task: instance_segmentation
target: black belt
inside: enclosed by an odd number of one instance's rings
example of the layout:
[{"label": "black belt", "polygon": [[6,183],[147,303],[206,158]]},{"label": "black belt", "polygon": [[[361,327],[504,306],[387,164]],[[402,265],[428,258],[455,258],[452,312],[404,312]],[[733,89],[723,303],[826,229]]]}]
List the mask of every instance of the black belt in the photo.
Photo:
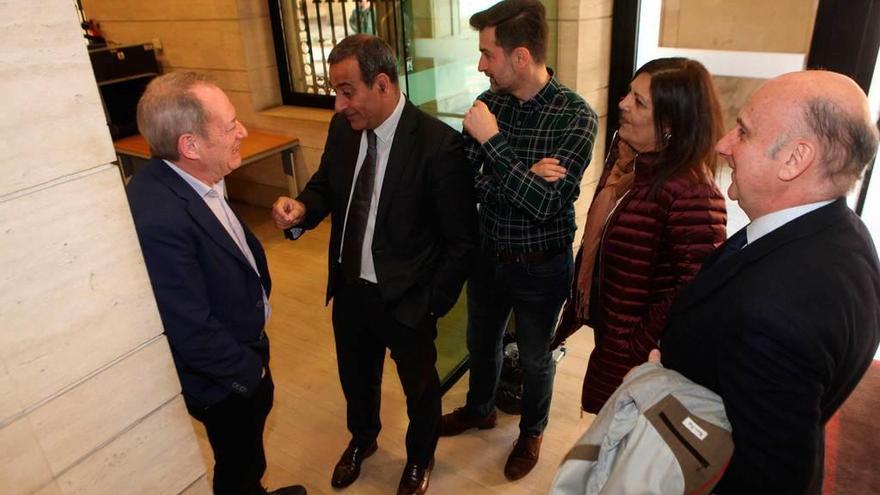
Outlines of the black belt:
[{"label": "black belt", "polygon": [[566,248],[559,248],[554,250],[534,252],[524,253],[510,253],[494,251],[490,254],[497,259],[501,263],[509,264],[510,263],[533,263],[546,261],[564,252]]}]

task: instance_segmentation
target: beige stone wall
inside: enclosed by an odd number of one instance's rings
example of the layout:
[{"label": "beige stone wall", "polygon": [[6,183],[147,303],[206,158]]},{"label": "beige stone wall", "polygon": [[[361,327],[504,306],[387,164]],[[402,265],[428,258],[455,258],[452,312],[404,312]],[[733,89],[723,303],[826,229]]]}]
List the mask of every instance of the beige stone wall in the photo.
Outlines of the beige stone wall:
[{"label": "beige stone wall", "polygon": [[708,0],[664,0],[661,25],[661,46],[683,48],[769,52],[806,53],[809,47],[818,4],[818,0],[740,0],[734,1]]},{"label": "beige stone wall", "polygon": [[576,216],[579,230],[576,235],[575,248],[579,242],[587,211],[600,175],[605,152],[604,145],[607,130],[608,90],[610,65],[611,35],[613,0],[558,0],[558,12],[553,15],[558,26],[556,51],[557,57],[557,74],[560,80],[583,96],[599,116],[599,132],[596,138],[592,161],[582,181],[581,194],[575,205]]},{"label": "beige stone wall", "polygon": [[[176,0],[83,0],[83,8],[87,16],[98,21],[107,39],[112,42],[126,44],[160,40],[162,49],[158,58],[164,71],[189,70],[210,74],[229,96],[236,108],[241,121],[247,126],[299,137],[304,158],[296,167],[300,185],[316,170],[326,138],[327,125],[332,114],[331,110],[282,108],[271,112],[263,111],[281,105],[279,82],[267,2],[263,0],[195,0],[183,2]],[[256,204],[269,204],[277,195],[286,193],[286,181],[281,171],[280,159],[275,157],[234,172],[229,181],[232,196]]]},{"label": "beige stone wall", "polygon": [[4,151],[0,181],[0,261],[4,269],[0,281],[0,494],[179,494],[189,489],[208,494],[204,465],[180,393],[180,389],[135,234],[119,172],[110,162],[115,159],[94,79],[74,8],[69,0],[11,0],[0,4],[0,91],[5,97],[0,125]]}]

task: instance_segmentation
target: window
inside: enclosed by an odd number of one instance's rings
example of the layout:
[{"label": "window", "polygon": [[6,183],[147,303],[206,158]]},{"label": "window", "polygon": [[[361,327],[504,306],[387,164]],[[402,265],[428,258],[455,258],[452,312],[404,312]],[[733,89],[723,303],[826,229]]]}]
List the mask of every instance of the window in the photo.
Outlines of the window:
[{"label": "window", "polygon": [[[410,8],[408,0],[270,0],[270,13],[281,85],[283,104],[332,108],[333,102],[329,80],[327,57],[337,42],[351,34],[363,32],[383,37],[396,50],[398,60],[404,61],[408,60],[405,21],[410,16],[405,11]],[[401,66],[400,75],[406,74]]]}]

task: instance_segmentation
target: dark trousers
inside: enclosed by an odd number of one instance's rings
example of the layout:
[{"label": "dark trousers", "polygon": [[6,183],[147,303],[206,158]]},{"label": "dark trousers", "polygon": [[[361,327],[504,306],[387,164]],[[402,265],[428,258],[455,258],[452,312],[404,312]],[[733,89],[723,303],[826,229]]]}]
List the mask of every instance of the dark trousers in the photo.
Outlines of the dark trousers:
[{"label": "dark trousers", "polygon": [[263,445],[263,433],[266,419],[272,407],[274,390],[271,374],[267,371],[266,375],[257,388],[252,397],[245,397],[234,393],[219,403],[207,408],[186,406],[191,415],[205,425],[215,459],[213,485],[214,495],[265,495],[266,491],[260,482],[266,468],[266,463]]},{"label": "dark trousers", "polygon": [[472,273],[467,285],[468,315],[467,341],[470,358],[469,389],[465,409],[476,415],[485,416],[494,410],[496,393],[503,361],[502,343],[506,325],[512,310],[515,322],[515,334],[523,376],[522,412],[520,422],[520,432],[529,435],[541,435],[547,423],[555,373],[555,366],[549,346],[561,307],[568,294],[573,271],[572,255],[570,249],[542,261],[503,263],[490,254],[482,254]]},{"label": "dark trousers", "polygon": [[347,404],[347,426],[352,435],[352,445],[365,446],[375,441],[381,428],[380,417],[381,383],[386,348],[390,349],[406,399],[409,424],[406,435],[406,443],[408,462],[424,465],[433,457],[437,442],[441,405],[439,379],[435,366],[437,355],[434,340],[436,333],[436,322],[427,322],[424,328],[410,328],[395,320],[384,305],[377,285],[357,282],[347,283],[340,281],[334,295],[333,320],[339,376]]}]

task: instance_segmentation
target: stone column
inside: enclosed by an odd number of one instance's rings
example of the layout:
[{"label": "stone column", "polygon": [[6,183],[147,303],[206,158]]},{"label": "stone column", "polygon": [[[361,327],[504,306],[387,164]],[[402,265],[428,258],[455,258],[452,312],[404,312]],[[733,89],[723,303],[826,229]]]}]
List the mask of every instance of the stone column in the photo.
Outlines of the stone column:
[{"label": "stone column", "polygon": [[587,210],[600,175],[605,152],[604,145],[607,126],[607,105],[611,42],[611,20],[613,0],[559,0],[556,15],[558,28],[557,33],[557,74],[560,80],[581,95],[593,108],[599,116],[599,131],[596,138],[592,161],[586,172],[581,185],[581,194],[575,205],[576,216],[579,229],[575,239],[575,249],[579,245]]},{"label": "stone column", "polygon": [[131,219],[115,157],[76,12],[69,0],[11,0],[0,3],[0,93],[4,95],[0,125],[3,153],[0,178],[0,346],[0,494],[155,494],[210,493],[200,452],[184,404]]}]

